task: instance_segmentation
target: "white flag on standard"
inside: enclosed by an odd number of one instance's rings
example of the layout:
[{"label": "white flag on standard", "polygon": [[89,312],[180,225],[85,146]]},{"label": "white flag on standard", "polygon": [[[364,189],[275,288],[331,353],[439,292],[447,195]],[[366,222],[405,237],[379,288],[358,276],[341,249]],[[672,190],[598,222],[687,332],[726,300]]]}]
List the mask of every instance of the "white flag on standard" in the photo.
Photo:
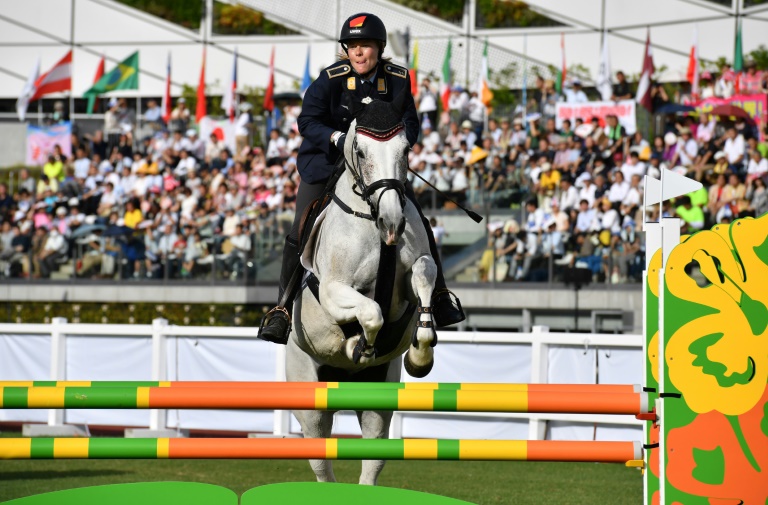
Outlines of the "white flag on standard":
[{"label": "white flag on standard", "polygon": [[35,95],[36,89],[35,84],[39,77],[40,71],[40,59],[39,56],[16,103],[16,108],[20,121],[24,121],[25,120],[27,108],[31,97]]},{"label": "white flag on standard", "polygon": [[610,58],[608,46],[608,35],[607,31],[604,35],[604,40],[597,79],[596,84],[596,88],[600,93],[603,101],[609,101],[613,95],[613,90],[611,78],[611,71]]}]

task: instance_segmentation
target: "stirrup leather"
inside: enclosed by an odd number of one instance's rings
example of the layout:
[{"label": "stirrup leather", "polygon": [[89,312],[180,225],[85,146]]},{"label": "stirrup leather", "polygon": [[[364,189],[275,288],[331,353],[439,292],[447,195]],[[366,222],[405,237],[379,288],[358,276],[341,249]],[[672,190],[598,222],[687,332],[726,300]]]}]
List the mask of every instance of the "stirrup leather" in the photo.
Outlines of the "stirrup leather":
[{"label": "stirrup leather", "polygon": [[[432,341],[430,344],[431,347],[435,347],[438,339],[435,329],[433,310],[432,306],[421,306],[421,300],[419,297],[419,304],[416,309],[418,316],[414,329],[411,342],[414,348],[418,349],[419,345],[419,342],[417,338],[417,333],[420,328],[427,328],[431,329],[433,337]],[[426,321],[422,321],[420,317],[423,314],[430,314],[430,320]]]}]

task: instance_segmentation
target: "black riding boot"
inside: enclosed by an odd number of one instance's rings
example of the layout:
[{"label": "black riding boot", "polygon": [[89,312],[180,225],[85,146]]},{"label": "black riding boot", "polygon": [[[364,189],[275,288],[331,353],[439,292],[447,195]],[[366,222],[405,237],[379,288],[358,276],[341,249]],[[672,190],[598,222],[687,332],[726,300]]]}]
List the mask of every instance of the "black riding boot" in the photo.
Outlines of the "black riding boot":
[{"label": "black riding boot", "polygon": [[279,299],[278,304],[282,303],[271,310],[264,316],[258,336],[259,339],[283,345],[287,344],[291,328],[291,314],[293,307],[293,302],[301,282],[297,282],[283,302],[284,295],[290,280],[296,270],[301,268],[298,244],[291,237],[286,237],[283,253],[279,290]]},{"label": "black riding boot", "polygon": [[429,240],[430,252],[433,259],[437,267],[437,274],[431,303],[436,326],[443,327],[455,324],[463,321],[466,317],[463,311],[459,300],[446,286],[441,260],[438,252],[431,226],[428,220],[422,214],[422,220]]}]

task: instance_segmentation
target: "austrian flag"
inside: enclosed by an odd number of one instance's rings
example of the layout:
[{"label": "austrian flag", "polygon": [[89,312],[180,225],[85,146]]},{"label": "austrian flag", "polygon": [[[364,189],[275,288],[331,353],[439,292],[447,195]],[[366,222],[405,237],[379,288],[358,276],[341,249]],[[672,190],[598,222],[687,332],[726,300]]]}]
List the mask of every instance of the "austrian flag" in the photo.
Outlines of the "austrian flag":
[{"label": "austrian flag", "polygon": [[36,92],[29,101],[34,101],[46,95],[54,93],[67,91],[71,90],[71,77],[72,51],[69,51],[50,71],[40,76],[35,83]]}]

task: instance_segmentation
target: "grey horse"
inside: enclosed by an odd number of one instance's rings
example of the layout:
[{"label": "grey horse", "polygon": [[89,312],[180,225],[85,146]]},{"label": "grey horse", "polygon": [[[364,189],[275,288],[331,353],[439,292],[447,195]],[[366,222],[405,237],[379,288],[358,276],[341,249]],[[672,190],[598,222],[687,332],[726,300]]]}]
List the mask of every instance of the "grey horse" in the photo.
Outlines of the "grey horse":
[{"label": "grey horse", "polygon": [[[346,169],[336,184],[334,199],[316,223],[301,260],[316,279],[316,290],[304,288],[294,304],[293,330],[287,346],[287,380],[292,381],[399,381],[405,352],[405,367],[409,374],[420,377],[426,375],[433,366],[433,346],[436,340],[429,306],[421,307],[422,302],[430,303],[437,271],[429,250],[428,239],[417,209],[403,194],[409,145],[400,121],[400,105],[397,99],[392,103],[374,101],[363,107],[353,105],[355,117],[349,128],[344,150]],[[390,308],[385,315],[373,297],[376,289],[382,243],[394,247],[394,278]],[[331,436],[334,411],[294,411],[305,437],[326,438]],[[380,411],[356,411],[364,438],[387,438],[392,413]],[[384,460],[363,460],[359,483],[374,485],[384,465]],[[335,481],[331,460],[309,460],[319,482]],[[343,324],[359,322],[357,335],[345,335]],[[387,324],[387,335],[379,334],[386,318]]]}]

